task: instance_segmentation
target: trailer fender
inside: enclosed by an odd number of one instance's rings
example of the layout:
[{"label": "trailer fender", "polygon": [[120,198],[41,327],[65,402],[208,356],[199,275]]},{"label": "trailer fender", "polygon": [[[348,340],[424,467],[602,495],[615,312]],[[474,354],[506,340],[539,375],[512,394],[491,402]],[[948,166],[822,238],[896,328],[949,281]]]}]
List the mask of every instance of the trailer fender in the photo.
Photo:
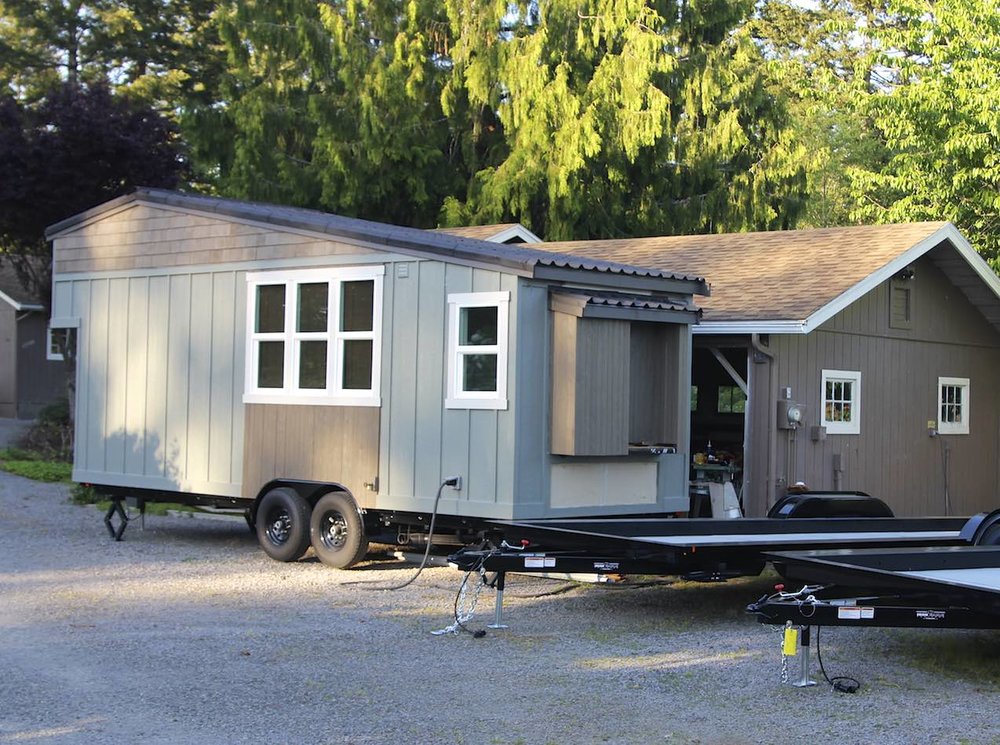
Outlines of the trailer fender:
[{"label": "trailer fender", "polygon": [[790,518],[875,518],[894,517],[893,512],[884,501],[863,492],[803,492],[787,494],[774,504],[768,512],[767,517],[783,519]]},{"label": "trailer fender", "polygon": [[328,493],[338,491],[350,493],[346,486],[336,482],[322,482],[282,478],[269,481],[263,485],[258,492],[250,509],[250,518],[255,522],[258,508],[263,497],[271,491],[277,488],[290,488],[297,493],[313,508],[320,499]]},{"label": "trailer fender", "polygon": [[961,530],[960,537],[974,545],[1000,545],[1000,509],[987,513],[979,513],[970,517]]}]

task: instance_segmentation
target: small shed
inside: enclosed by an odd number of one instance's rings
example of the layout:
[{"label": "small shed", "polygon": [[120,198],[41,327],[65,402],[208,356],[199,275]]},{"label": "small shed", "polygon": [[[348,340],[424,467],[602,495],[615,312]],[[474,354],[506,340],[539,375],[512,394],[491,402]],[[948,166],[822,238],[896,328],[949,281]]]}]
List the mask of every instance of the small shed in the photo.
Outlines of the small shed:
[{"label": "small shed", "polygon": [[60,352],[53,344],[48,328],[46,309],[24,289],[11,266],[0,266],[0,418],[33,419],[43,407],[66,394],[65,370]]},{"label": "small shed", "polygon": [[760,515],[798,481],[813,489],[862,490],[885,499],[898,515],[970,514],[1000,504],[1000,389],[1000,280],[955,227],[947,222],[792,231],[542,244],[545,249],[654,268],[667,267],[708,277],[713,293],[703,301],[704,317],[694,330],[691,423],[693,453],[715,451],[719,460],[730,463],[747,515]]},{"label": "small shed", "polygon": [[700,277],[546,252],[525,244],[532,237],[508,225],[482,233],[494,242],[443,232],[402,228],[307,210],[142,189],[50,227],[54,247],[53,325],[78,329],[74,479],[101,485],[252,499],[276,479],[295,478],[346,488],[364,510],[430,512],[441,481],[459,475],[462,489],[445,491],[440,510],[447,515],[506,518],[686,511],[692,326],[700,317],[693,296],[708,292]]}]

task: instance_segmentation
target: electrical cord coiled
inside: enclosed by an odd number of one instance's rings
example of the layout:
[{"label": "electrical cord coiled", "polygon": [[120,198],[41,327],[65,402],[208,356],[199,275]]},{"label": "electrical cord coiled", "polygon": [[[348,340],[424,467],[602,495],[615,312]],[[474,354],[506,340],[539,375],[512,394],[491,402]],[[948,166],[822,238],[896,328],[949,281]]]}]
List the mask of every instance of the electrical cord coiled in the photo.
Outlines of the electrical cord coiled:
[{"label": "electrical cord coiled", "polygon": [[832,689],[838,692],[852,694],[857,692],[860,688],[860,682],[856,679],[850,676],[835,676],[831,678],[826,672],[822,657],[820,643],[820,636],[821,626],[816,626],[816,644],[817,658],[820,670],[826,682],[830,685]]}]

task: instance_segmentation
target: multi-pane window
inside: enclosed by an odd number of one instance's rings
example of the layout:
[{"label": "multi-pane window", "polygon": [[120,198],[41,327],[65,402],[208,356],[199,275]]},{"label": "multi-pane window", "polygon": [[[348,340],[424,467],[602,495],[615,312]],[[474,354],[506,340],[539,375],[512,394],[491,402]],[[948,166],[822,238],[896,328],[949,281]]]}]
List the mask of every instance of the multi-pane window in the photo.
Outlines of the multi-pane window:
[{"label": "multi-pane window", "polygon": [[861,398],[861,373],[856,371],[822,370],[822,398],[821,403],[822,423],[831,434],[860,434]]},{"label": "multi-pane window", "polygon": [[377,266],[248,274],[248,338],[246,402],[364,405],[379,405],[379,357],[378,330],[380,323],[383,267]]},{"label": "multi-pane window", "polygon": [[507,336],[509,293],[504,292],[452,294],[448,296],[449,316],[449,356],[448,387],[446,404],[448,408],[492,409],[506,409]]},{"label": "multi-pane window", "polygon": [[739,386],[719,386],[717,397],[717,413],[734,413],[741,414],[745,413],[746,395]]},{"label": "multi-pane window", "polygon": [[938,394],[939,412],[938,431],[942,434],[969,434],[969,414],[970,382],[968,378],[941,377],[938,380]]}]

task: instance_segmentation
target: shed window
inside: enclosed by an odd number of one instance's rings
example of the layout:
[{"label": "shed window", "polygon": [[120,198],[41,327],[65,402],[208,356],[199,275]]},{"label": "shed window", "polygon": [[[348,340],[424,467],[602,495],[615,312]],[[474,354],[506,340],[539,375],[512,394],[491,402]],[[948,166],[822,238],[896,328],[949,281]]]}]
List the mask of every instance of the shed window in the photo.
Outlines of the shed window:
[{"label": "shed window", "polygon": [[383,266],[333,268],[284,272],[248,273],[248,321],[245,402],[374,406],[379,406],[379,338]]},{"label": "shed window", "polygon": [[856,371],[822,370],[822,387],[823,395],[821,403],[822,423],[830,434],[860,434],[861,398],[861,373]]},{"label": "shed window", "polygon": [[62,361],[65,357],[65,352],[69,352],[72,355],[74,351],[75,339],[75,329],[71,328],[57,328],[50,326],[47,329],[46,354],[46,359],[50,361]]},{"label": "shed window", "polygon": [[969,434],[969,413],[970,383],[969,378],[939,377],[938,384],[939,419],[938,430],[941,434]]},{"label": "shed window", "polygon": [[739,386],[727,386],[723,385],[718,387],[717,400],[717,413],[730,413],[741,414],[745,413],[746,395]]},{"label": "shed window", "polygon": [[449,360],[446,408],[487,409],[507,409],[506,390],[507,344],[509,293],[504,292],[452,294],[448,296],[449,316]]}]

